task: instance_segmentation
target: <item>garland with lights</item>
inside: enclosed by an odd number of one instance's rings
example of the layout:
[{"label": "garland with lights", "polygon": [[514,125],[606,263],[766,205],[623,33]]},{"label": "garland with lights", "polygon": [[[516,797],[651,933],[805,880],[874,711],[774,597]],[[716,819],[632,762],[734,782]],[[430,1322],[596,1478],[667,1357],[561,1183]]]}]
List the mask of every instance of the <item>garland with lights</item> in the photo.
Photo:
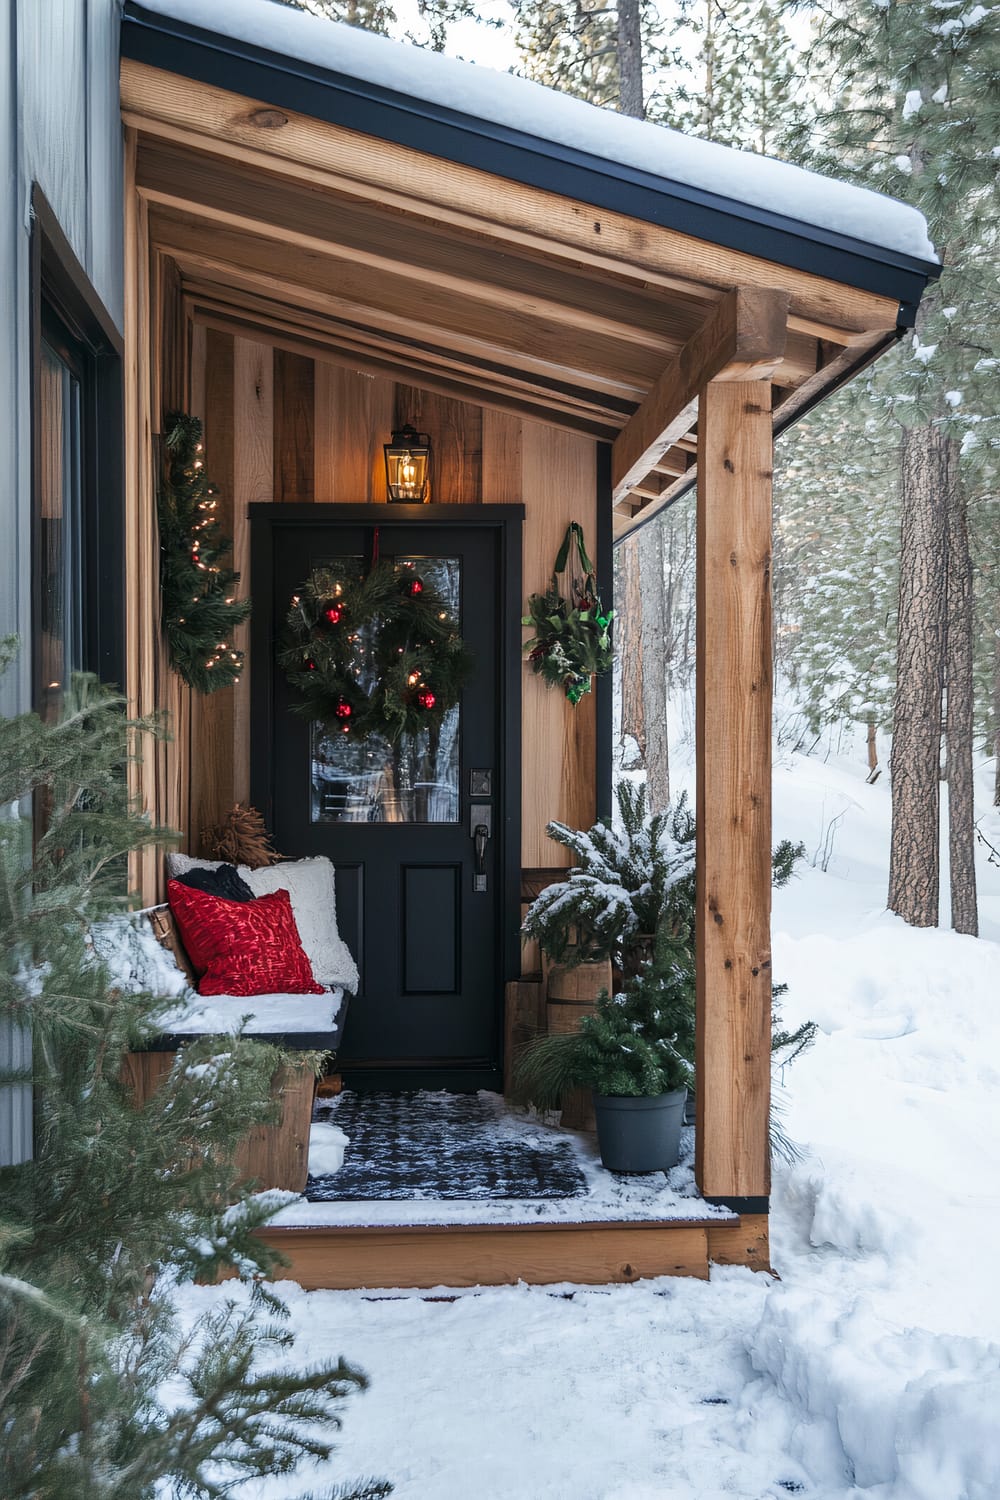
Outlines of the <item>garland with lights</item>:
[{"label": "garland with lights", "polygon": [[[593,676],[606,674],[612,668],[614,656],[609,633],[615,610],[604,611],[596,586],[594,566],[586,552],[582,527],[573,521],[568,527],[554,565],[551,581],[545,593],[530,596],[522,625],[533,627],[535,634],[522,647],[535,673],[542,676],[548,687],[562,687],[568,701],[575,707],[591,689]],[[574,537],[582,575],[571,587],[571,599],[566,599],[560,592],[559,576],[566,571]]]},{"label": "garland with lights", "polygon": [[251,601],[234,598],[240,575],[220,562],[231,547],[217,520],[218,492],[208,481],[203,464],[202,425],[197,419],[179,412],[168,416],[163,448],[163,469],[158,504],[160,552],[161,619],[172,666],[191,687],[207,695],[238,681],[244,665],[244,654],[232,646],[234,630],[250,615]]},{"label": "garland with lights", "polygon": [[443,595],[408,562],[398,568],[391,560],[376,561],[363,579],[341,579],[330,568],[317,568],[292,598],[278,660],[301,699],[295,710],[358,740],[377,732],[394,744],[404,735],[436,727],[457,700],[471,669],[472,658],[458,632],[457,622]]}]

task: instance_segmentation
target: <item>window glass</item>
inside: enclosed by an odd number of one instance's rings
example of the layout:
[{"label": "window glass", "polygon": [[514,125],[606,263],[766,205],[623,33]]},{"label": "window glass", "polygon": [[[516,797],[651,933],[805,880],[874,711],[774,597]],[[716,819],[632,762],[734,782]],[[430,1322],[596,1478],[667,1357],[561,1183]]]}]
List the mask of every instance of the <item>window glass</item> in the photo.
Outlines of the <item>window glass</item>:
[{"label": "window glass", "polygon": [[40,377],[38,522],[39,528],[39,679],[42,695],[40,709],[47,718],[57,714],[69,675],[83,666],[84,557],[82,515],[81,394],[79,378],[70,364],[49,343],[42,341]]},{"label": "window glass", "polygon": [[[403,737],[393,746],[383,735],[371,734],[363,741],[351,740],[319,723],[311,725],[311,818],[313,822],[427,823],[455,823],[459,818],[461,704],[450,709],[439,725]],[[400,556],[397,563],[414,563],[426,580],[436,588],[460,620],[461,570],[459,558]],[[353,577],[361,560],[354,558],[325,559],[323,565]],[[361,635],[362,684],[366,643]]]}]

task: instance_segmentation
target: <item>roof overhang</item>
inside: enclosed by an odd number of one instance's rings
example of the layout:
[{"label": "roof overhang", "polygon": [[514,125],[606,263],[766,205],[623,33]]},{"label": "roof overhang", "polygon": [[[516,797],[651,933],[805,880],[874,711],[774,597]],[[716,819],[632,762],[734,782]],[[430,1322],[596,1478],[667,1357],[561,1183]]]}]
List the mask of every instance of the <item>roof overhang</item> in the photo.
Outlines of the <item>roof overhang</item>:
[{"label": "roof overhang", "polygon": [[911,326],[926,280],[941,273],[939,265],[797,220],[602,158],[361,79],[333,71],[150,10],[133,0],[125,0],[122,56],[441,158],[624,215],[899,300],[902,326]]},{"label": "roof overhang", "polygon": [[684,186],[533,136],[191,25],[127,0],[122,33],[122,109],[133,140],[134,185],[147,206],[151,251],[176,269],[189,314],[197,321],[441,394],[579,431],[610,444],[616,536],[632,531],[691,487],[696,465],[697,396],[690,393],[691,370],[732,379],[741,367],[739,317],[733,323],[730,363],[719,368],[711,333],[738,290],[741,308],[782,306],[781,338],[753,368],[772,384],[775,428],[780,431],[882,352],[912,323],[922,290],[940,266]]}]

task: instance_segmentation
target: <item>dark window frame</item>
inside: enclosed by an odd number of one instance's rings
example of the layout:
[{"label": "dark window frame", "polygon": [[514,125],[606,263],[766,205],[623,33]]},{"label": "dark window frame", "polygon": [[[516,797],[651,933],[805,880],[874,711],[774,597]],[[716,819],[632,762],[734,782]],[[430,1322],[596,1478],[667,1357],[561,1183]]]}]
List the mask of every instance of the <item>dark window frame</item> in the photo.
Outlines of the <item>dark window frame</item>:
[{"label": "dark window frame", "polygon": [[81,406],[80,439],[83,554],[80,560],[80,582],[83,592],[82,669],[93,672],[104,682],[125,686],[126,660],[125,644],[124,351],[121,335],[66,238],[49,203],[36,182],[32,190],[31,274],[32,482],[32,676],[34,703],[39,710],[45,701],[40,650],[42,587],[41,503],[41,457],[42,346],[44,341],[72,368],[80,382]]}]

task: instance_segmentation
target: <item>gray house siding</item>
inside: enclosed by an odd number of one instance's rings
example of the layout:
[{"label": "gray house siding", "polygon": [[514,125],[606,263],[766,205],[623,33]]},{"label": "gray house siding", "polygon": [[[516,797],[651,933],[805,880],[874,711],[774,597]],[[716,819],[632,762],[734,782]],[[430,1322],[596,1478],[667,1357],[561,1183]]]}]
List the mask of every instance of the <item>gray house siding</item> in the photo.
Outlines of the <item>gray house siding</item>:
[{"label": "gray house siding", "polygon": [[[0,712],[11,714],[30,707],[31,367],[30,201],[33,183],[39,184],[75,254],[118,330],[123,327],[122,144],[118,88],[119,0],[0,0],[0,169],[3,185],[3,211],[0,217],[0,408],[7,420],[6,440],[0,443],[0,635],[17,634],[24,644],[19,660],[0,685]],[[31,1099],[26,1087],[0,1088],[0,1166],[21,1160],[30,1152]],[[0,1032],[0,1069],[26,1061],[25,1038]]]}]

